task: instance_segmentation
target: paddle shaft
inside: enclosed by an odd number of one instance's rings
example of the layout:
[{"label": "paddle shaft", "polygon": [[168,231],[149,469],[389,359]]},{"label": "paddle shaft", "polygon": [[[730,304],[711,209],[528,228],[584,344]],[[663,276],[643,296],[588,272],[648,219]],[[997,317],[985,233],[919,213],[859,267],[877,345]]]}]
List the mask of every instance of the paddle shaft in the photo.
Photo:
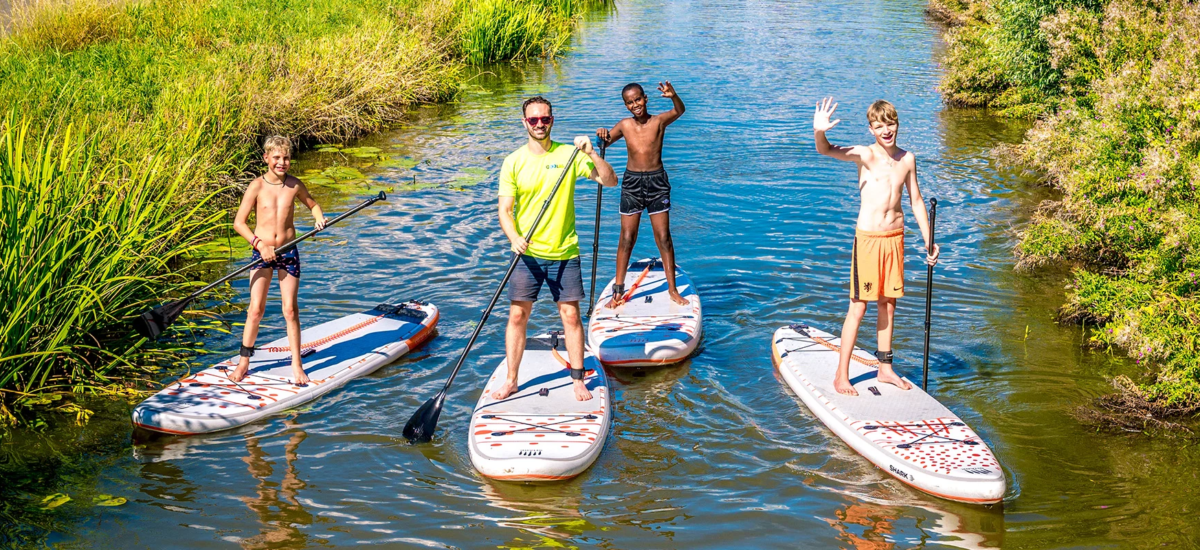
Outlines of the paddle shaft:
[{"label": "paddle shaft", "polygon": [[[596,281],[596,274],[598,258],[599,236],[602,210],[601,209],[603,190],[603,185],[597,182],[597,198],[595,224],[593,246],[593,253],[589,299],[589,308],[586,315],[590,318],[594,310]],[[607,144],[605,140],[598,137],[597,140],[599,156],[604,159]]]},{"label": "paddle shaft", "polygon": [[[344,219],[373,204],[378,201],[386,199],[386,195],[382,191],[377,196],[367,200],[327,222],[322,229],[313,229],[281,246],[276,249],[276,255],[285,253],[296,247],[301,242]],[[200,289],[183,299],[189,302],[215,287],[248,271],[261,262],[252,262]]]},{"label": "paddle shaft", "polygon": [[[521,257],[521,254],[514,252],[505,274],[469,339],[464,349],[439,395],[436,406],[440,408],[441,403],[479,335]],[[579,152],[577,147],[572,153],[562,173],[541,208],[537,216],[525,234],[524,239],[527,243],[531,238],[566,176],[571,169]]]},{"label": "paddle shaft", "polygon": [[[922,388],[927,391],[928,379],[929,351],[929,345],[931,325],[932,283],[934,270],[934,265],[927,265],[927,281],[924,328],[925,332],[924,336],[923,381]],[[935,230],[936,210],[937,202],[936,198],[931,198],[928,218],[930,238],[928,245],[929,252],[932,252],[935,245]]]}]

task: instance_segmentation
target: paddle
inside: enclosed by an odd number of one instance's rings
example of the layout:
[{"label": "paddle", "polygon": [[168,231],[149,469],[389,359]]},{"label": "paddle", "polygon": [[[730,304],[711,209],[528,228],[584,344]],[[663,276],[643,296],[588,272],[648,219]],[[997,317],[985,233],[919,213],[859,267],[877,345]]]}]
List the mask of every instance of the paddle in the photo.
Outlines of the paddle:
[{"label": "paddle", "polygon": [[[924,337],[923,380],[922,389],[927,391],[928,377],[929,351],[929,345],[931,321],[932,281],[934,269],[934,265],[927,265],[927,282],[926,297],[925,320],[924,326],[925,332]],[[934,246],[936,210],[937,202],[936,198],[930,198],[929,221],[930,238],[929,247],[932,250]]]},{"label": "paddle", "polygon": [[[597,183],[597,198],[596,215],[593,245],[593,257],[591,275],[591,282],[589,296],[589,308],[586,315],[590,318],[593,312],[595,301],[596,275],[601,217],[601,206],[603,191],[603,184]],[[606,140],[597,137],[598,151],[601,158],[605,158]]]},{"label": "paddle", "polygon": [[[522,255],[514,252],[504,276],[469,339],[443,388],[433,397],[424,403],[410,418],[403,429],[403,436],[410,442],[429,442],[435,430],[447,393],[481,331]],[[579,150],[575,148],[563,171],[542,206],[536,218],[525,234],[524,240],[528,242],[542,219],[549,205],[563,181],[570,168],[574,163]]]},{"label": "paddle", "polygon": [[[134,320],[134,326],[139,334],[149,339],[154,340],[172,324],[173,324],[191,302],[204,293],[227,281],[248,271],[260,262],[253,262],[177,301],[144,312]],[[381,191],[378,195],[369,199],[327,222],[322,230],[314,229],[275,249],[278,256],[294,248],[301,242],[378,201],[386,200],[386,194]]]}]

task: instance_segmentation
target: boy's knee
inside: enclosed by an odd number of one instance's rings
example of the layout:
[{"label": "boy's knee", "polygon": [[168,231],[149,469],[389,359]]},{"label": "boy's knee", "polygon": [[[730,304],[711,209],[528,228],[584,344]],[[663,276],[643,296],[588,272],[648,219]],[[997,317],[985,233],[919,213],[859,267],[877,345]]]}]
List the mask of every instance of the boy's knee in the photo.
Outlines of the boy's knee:
[{"label": "boy's knee", "polygon": [[265,304],[258,304],[252,303],[247,310],[247,314],[248,320],[261,321],[265,314]]},{"label": "boy's knee", "polygon": [[856,318],[861,319],[865,315],[867,308],[867,303],[859,301],[852,301],[848,310],[848,314]]},{"label": "boy's knee", "polygon": [[620,235],[619,242],[619,246],[623,248],[630,248],[634,245],[636,238],[636,232],[622,230]]}]

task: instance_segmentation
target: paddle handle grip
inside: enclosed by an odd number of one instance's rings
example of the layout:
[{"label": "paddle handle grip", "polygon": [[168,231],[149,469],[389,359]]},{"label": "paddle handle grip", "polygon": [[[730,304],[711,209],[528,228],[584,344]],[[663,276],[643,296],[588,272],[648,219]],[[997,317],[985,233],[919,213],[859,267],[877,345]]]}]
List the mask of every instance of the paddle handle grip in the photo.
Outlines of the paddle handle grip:
[{"label": "paddle handle grip", "polygon": [[[514,252],[505,274],[470,337],[442,390],[442,399],[451,386],[490,315],[502,292],[520,260],[521,254]],[[530,240],[565,178],[573,166],[579,152],[579,148],[575,148],[572,153],[561,174],[541,208],[537,216],[523,237],[526,242]]]},{"label": "paddle handle grip", "polygon": [[[313,229],[275,249],[277,254],[285,253],[296,247],[299,243],[328,228],[378,201],[386,200],[386,194],[380,190],[377,196],[371,198],[356,206],[327,222],[322,229]],[[210,290],[248,271],[260,262],[252,262],[190,294],[185,300],[192,300]]]},{"label": "paddle handle grip", "polygon": [[[597,182],[597,195],[596,214],[594,232],[591,277],[591,281],[589,295],[589,307],[586,315],[590,318],[594,310],[595,301],[596,275],[598,256],[600,226],[601,222],[602,207],[603,185]],[[607,141],[597,136],[597,146],[600,157],[604,160],[607,145]]]},{"label": "paddle handle grip", "polygon": [[[922,389],[927,391],[928,379],[929,351],[929,347],[931,324],[932,284],[934,269],[934,265],[927,265],[927,280],[925,314],[924,331],[923,374],[923,378]],[[936,198],[930,198],[929,221],[929,228],[930,238],[928,251],[932,252],[935,245],[935,234],[936,212],[937,202]]]}]

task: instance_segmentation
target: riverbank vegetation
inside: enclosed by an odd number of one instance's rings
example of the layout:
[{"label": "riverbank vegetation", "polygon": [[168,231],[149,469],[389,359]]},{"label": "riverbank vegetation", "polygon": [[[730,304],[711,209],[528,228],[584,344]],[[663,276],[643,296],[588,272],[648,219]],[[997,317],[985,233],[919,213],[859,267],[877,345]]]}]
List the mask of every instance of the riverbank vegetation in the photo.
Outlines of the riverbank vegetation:
[{"label": "riverbank vegetation", "polygon": [[1114,381],[1123,396],[1109,402],[1117,410],[1179,415],[1194,413],[1200,405],[1200,198],[1195,187],[1200,183],[1200,4],[1178,0],[935,0],[929,10],[950,22],[943,91],[949,104],[990,108],[1004,115],[1038,118],[1023,143],[1009,151],[1014,160],[1045,174],[1046,182],[1062,192],[1061,200],[1042,205],[1023,234],[1017,251],[1020,268],[1031,269],[1055,263],[1074,266],[1068,301],[1062,308],[1062,318],[1089,326],[1092,344],[1105,348],[1120,347],[1147,368],[1147,377],[1135,384],[1125,378]]},{"label": "riverbank vegetation", "polygon": [[[337,142],[375,131],[402,120],[411,104],[451,100],[472,72],[467,64],[551,56],[563,49],[583,13],[611,5],[607,0],[315,0],[298,4],[261,0],[136,1],[94,0],[27,0],[14,4],[10,29],[0,40],[0,265],[0,416],[11,422],[22,406],[47,403],[46,392],[126,389],[122,381],[179,350],[154,346],[132,336],[129,318],[153,303],[182,293],[193,284],[179,271],[194,261],[199,245],[226,227],[226,210],[237,197],[237,186],[256,165],[261,137],[277,132],[305,144]],[[87,417],[76,406],[59,404],[60,410]]]}]

